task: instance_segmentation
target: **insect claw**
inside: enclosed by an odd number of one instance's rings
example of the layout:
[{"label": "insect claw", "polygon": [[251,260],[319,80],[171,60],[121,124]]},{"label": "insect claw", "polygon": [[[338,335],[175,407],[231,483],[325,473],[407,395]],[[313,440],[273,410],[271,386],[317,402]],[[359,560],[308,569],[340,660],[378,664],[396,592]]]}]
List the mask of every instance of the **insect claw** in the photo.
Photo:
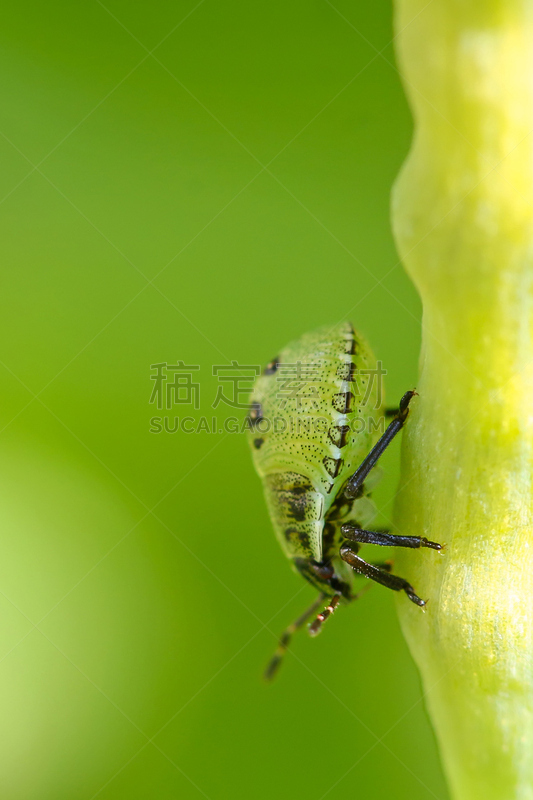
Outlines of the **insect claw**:
[{"label": "insect claw", "polygon": [[427,601],[419,597],[410,586],[408,589],[406,586],[405,591],[410,600],[417,605],[422,608],[426,605]]},{"label": "insect claw", "polygon": [[445,545],[442,545],[439,543],[428,540],[427,539],[423,539],[423,546],[439,551],[443,549]]}]

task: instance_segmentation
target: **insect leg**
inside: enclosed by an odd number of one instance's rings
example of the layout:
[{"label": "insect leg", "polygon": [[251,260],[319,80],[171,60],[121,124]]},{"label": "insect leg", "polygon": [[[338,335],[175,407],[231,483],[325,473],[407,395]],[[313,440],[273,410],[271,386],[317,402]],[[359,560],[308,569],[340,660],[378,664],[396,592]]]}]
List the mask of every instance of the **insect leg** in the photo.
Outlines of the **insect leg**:
[{"label": "insect leg", "polygon": [[285,629],[280,638],[278,647],[267,667],[264,673],[264,678],[269,681],[273,679],[278,669],[294,633],[303,626],[310,616],[311,617],[322,604],[325,598],[325,594],[320,594],[310,607],[299,617]]},{"label": "insect leg", "polygon": [[404,591],[412,602],[422,607],[426,604],[426,601],[417,596],[412,586],[405,580],[365,561],[356,554],[349,544],[345,543],[340,547],[340,555],[342,559],[358,573],[395,591]]},{"label": "insect leg", "polygon": [[364,544],[373,544],[381,546],[392,546],[418,549],[424,547],[438,550],[442,550],[442,545],[428,540],[422,537],[396,535],[383,531],[372,531],[361,529],[354,525],[350,524],[344,524],[341,528],[342,534],[351,541]]},{"label": "insect leg", "polygon": [[369,472],[374,466],[387,447],[403,426],[408,416],[408,407],[411,400],[415,393],[414,391],[408,391],[401,399],[398,413],[394,420],[390,423],[384,433],[353,475],[348,480],[345,490],[345,496],[349,499],[356,497],[358,490],[362,485]]},{"label": "insect leg", "polygon": [[322,626],[327,619],[336,609],[342,596],[336,593],[331,599],[325,609],[319,614],[317,616],[315,620],[309,627],[309,635],[313,637],[317,635],[321,632]]}]

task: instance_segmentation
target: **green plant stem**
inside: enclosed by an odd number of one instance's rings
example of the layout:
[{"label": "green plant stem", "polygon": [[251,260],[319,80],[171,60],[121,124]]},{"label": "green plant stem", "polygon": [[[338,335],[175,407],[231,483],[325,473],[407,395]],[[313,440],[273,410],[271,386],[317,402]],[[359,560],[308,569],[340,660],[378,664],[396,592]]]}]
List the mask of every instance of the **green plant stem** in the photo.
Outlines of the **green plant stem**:
[{"label": "green plant stem", "polygon": [[423,300],[423,340],[418,391],[404,436],[401,481],[395,514],[399,531],[447,543],[445,554],[406,552],[397,557],[397,573],[409,578],[420,594],[429,600],[425,615],[402,597],[397,600],[402,626],[422,676],[427,705],[434,725],[454,800],[531,800],[533,796],[533,109],[533,2],[529,0],[396,0],[397,56],[415,121],[414,144],[394,190],[393,225],[401,257]]}]

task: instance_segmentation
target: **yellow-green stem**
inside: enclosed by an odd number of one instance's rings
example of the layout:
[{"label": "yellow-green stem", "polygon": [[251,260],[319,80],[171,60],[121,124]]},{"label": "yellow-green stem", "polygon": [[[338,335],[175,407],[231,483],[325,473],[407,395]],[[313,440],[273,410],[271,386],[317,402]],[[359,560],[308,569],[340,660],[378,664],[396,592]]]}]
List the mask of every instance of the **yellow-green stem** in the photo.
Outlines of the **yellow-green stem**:
[{"label": "yellow-green stem", "polygon": [[409,578],[419,594],[429,599],[425,615],[401,596],[398,603],[402,626],[422,676],[427,705],[435,728],[454,800],[531,800],[533,796],[533,138],[533,0],[396,0],[397,58],[415,121],[414,145],[394,189],[393,227],[402,259],[423,300],[423,340],[419,392],[404,434],[402,476],[395,515],[399,530],[447,543],[445,554],[406,552],[397,557],[397,572]]}]

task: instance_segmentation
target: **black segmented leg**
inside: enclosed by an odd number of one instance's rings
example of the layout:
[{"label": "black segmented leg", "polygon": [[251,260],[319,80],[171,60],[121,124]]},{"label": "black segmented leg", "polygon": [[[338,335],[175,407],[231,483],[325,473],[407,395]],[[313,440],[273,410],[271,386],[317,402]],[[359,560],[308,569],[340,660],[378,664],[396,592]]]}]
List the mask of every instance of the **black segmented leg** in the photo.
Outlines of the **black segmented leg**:
[{"label": "black segmented leg", "polygon": [[309,627],[309,635],[313,637],[317,635],[321,632],[323,624],[331,614],[333,614],[341,599],[341,595],[335,594],[331,599],[325,609],[319,614],[317,616],[315,620]]},{"label": "black segmented leg", "polygon": [[358,491],[363,484],[370,471],[375,465],[380,457],[391,442],[404,425],[408,415],[408,410],[409,404],[412,398],[416,393],[413,391],[407,391],[400,401],[398,413],[395,418],[389,425],[374,447],[348,481],[345,490],[345,496],[349,499],[356,497]]},{"label": "black segmented leg", "polygon": [[280,638],[278,647],[274,655],[267,666],[264,674],[265,680],[272,680],[278,669],[288,647],[292,637],[296,631],[302,627],[305,623],[317,610],[323,603],[325,598],[325,594],[320,594],[313,604],[299,617],[285,629]]},{"label": "black segmented leg", "polygon": [[417,595],[411,585],[404,579],[389,573],[378,567],[368,563],[358,556],[355,549],[345,542],[340,549],[340,555],[342,559],[358,573],[395,591],[404,591],[412,602],[422,607],[427,603]]},{"label": "black segmented leg", "polygon": [[441,550],[443,546],[438,543],[430,541],[422,537],[396,535],[383,531],[372,531],[361,529],[354,525],[350,524],[344,524],[341,528],[342,535],[351,541],[363,544],[373,544],[381,546],[391,546],[417,549],[425,547],[437,550]]}]

